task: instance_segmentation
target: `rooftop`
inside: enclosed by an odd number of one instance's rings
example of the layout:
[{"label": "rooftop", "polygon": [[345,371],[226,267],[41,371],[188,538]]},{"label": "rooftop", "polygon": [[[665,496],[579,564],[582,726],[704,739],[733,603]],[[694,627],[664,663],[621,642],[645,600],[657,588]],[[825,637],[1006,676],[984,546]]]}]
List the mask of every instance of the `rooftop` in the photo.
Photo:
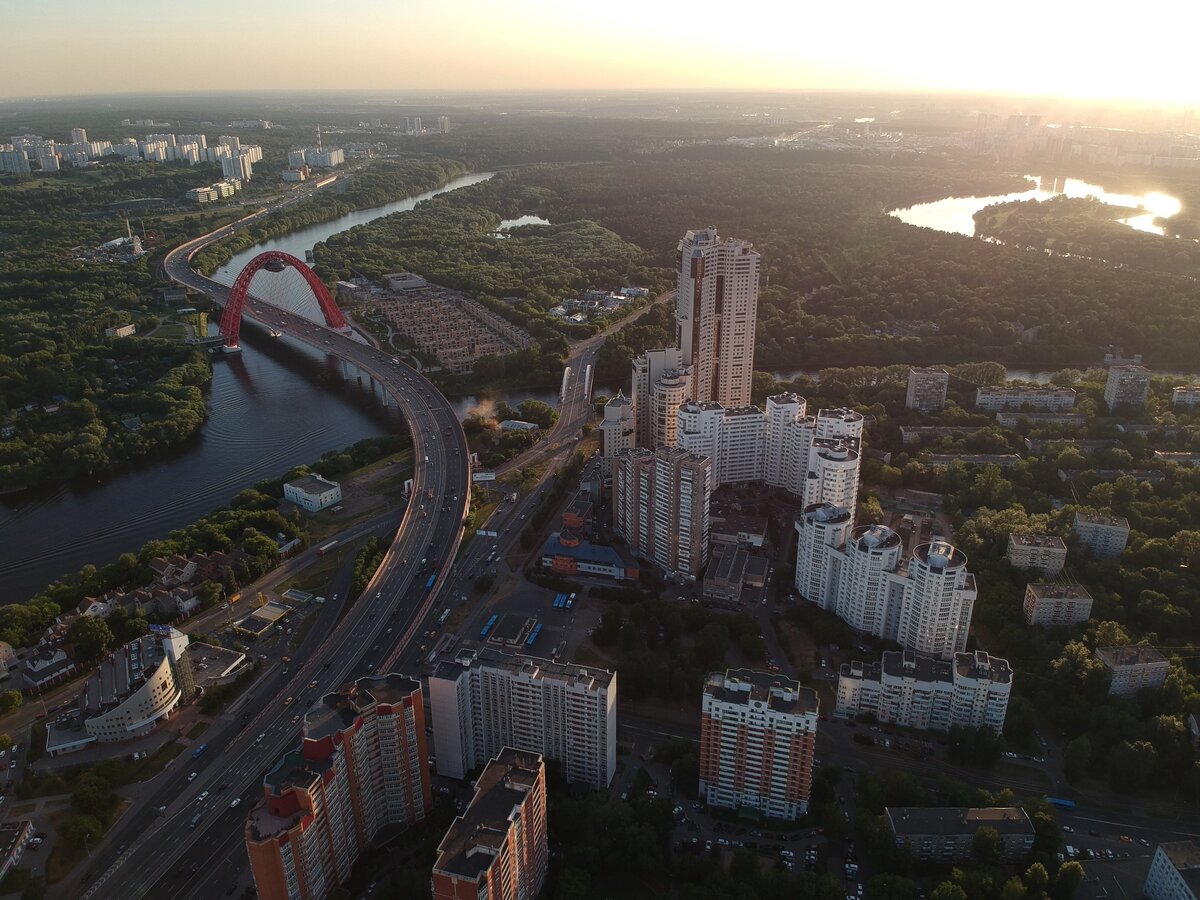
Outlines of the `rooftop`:
[{"label": "rooftop", "polygon": [[310,495],[325,493],[333,488],[339,487],[337,483],[326,480],[315,474],[308,474],[288,482],[288,486]]},{"label": "rooftop", "polygon": [[1083,599],[1092,600],[1091,595],[1083,585],[1076,583],[1055,582],[1051,583],[1031,583],[1027,585],[1027,591],[1032,594],[1035,598],[1047,600],[1059,599],[1070,600]]},{"label": "rooftop", "polygon": [[439,845],[434,871],[474,880],[491,867],[506,839],[517,810],[543,775],[544,766],[541,755],[505,747],[484,769],[476,783],[475,795],[463,815],[455,819]]},{"label": "rooftop", "polygon": [[568,545],[561,542],[560,533],[552,533],[544,544],[542,552],[542,556],[562,556],[584,562],[588,562],[616,567],[630,565],[614,547],[594,544],[582,540],[576,545]]},{"label": "rooftop", "polygon": [[1180,841],[1160,844],[1159,847],[1183,878],[1185,882],[1195,893],[1200,887],[1200,847],[1194,841]]},{"label": "rooftop", "polygon": [[1076,512],[1075,520],[1077,524],[1097,525],[1129,529],[1129,524],[1128,519],[1122,516],[1116,516],[1081,510]]},{"label": "rooftop", "polygon": [[606,669],[544,659],[522,654],[516,654],[488,646],[480,648],[471,642],[463,642],[457,655],[446,654],[435,663],[431,677],[454,680],[471,667],[485,667],[506,670],[513,674],[522,674],[541,679],[552,679],[592,689],[606,689],[611,685],[615,673]]},{"label": "rooftop", "polygon": [[1032,534],[1010,533],[1009,538],[1009,544],[1021,547],[1059,549],[1066,551],[1065,541],[1060,537],[1047,534]]},{"label": "rooftop", "polygon": [[850,510],[836,506],[828,502],[824,502],[807,506],[803,513],[804,518],[821,523],[834,523],[848,521],[851,516]]},{"label": "rooftop", "polygon": [[1154,647],[1147,645],[1128,645],[1126,646],[1102,647],[1096,648],[1095,656],[1111,669],[1119,666],[1148,665],[1165,662],[1165,657]]},{"label": "rooftop", "polygon": [[1026,835],[1032,838],[1034,834],[1033,826],[1023,809],[1016,807],[973,808],[934,808],[886,807],[885,813],[892,831],[898,836],[915,835],[956,835],[975,832],[978,828],[986,826],[993,828],[1001,835]]},{"label": "rooftop", "polygon": [[704,693],[723,703],[747,705],[752,701],[764,702],[774,711],[796,715],[818,712],[819,704],[816,692],[783,675],[747,669],[737,669],[711,673],[706,680]]},{"label": "rooftop", "polygon": [[142,637],[114,651],[103,660],[88,680],[84,688],[82,705],[86,716],[91,717],[117,707],[142,686],[167,658],[162,635],[151,634]]},{"label": "rooftop", "polygon": [[855,548],[862,552],[899,546],[901,542],[900,535],[880,523],[856,527],[852,532],[851,541]]},{"label": "rooftop", "polygon": [[967,563],[967,558],[963,552],[943,540],[918,545],[914,551],[914,557],[934,570],[942,570],[964,567]]},{"label": "rooftop", "polygon": [[422,690],[418,681],[394,672],[379,677],[364,677],[342,687],[339,691],[326,694],[305,713],[303,734],[306,739],[315,741],[350,727],[357,718],[375,704],[400,705],[409,697]]}]

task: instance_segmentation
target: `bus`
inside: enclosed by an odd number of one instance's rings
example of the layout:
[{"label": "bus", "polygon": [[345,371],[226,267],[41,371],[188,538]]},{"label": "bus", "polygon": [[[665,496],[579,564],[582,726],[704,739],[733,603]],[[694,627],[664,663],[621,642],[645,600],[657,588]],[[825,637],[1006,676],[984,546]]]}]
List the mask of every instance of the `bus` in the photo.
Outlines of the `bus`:
[{"label": "bus", "polygon": [[435,573],[429,576],[425,586],[425,591],[427,592],[431,591],[435,583],[437,578],[437,574]]},{"label": "bus", "polygon": [[451,613],[451,608],[445,608],[441,614],[439,618],[438,623],[440,625],[444,624],[449,617]]},{"label": "bus", "polygon": [[493,614],[481,630],[479,635],[480,639],[486,638],[491,630],[498,620],[499,616],[497,614]]},{"label": "bus", "polygon": [[336,546],[340,542],[337,540],[333,540],[319,547],[316,551],[316,555],[319,557],[323,556]]},{"label": "bus", "polygon": [[194,750],[192,754],[193,758],[200,758],[206,751],[209,746],[205,743],[200,745],[196,748]]},{"label": "bus", "polygon": [[1066,810],[1073,810],[1076,806],[1076,802],[1066,799],[1047,796],[1045,798],[1048,803],[1058,808]]}]

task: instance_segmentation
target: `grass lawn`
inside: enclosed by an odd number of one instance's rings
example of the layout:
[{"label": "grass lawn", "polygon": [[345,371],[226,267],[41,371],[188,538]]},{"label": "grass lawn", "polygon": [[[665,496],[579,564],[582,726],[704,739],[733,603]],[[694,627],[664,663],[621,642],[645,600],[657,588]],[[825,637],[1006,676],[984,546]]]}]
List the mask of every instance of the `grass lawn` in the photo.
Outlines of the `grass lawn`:
[{"label": "grass lawn", "polygon": [[[74,814],[68,812],[54,814],[50,818],[51,825],[55,828],[58,839],[46,862],[46,884],[53,884],[68,876],[73,869],[89,854],[85,848],[72,848],[65,845],[58,830],[62,823]],[[130,807],[133,801],[125,800],[120,803],[111,819],[96,842],[98,844],[103,837]]]},{"label": "grass lawn", "polygon": [[346,544],[342,544],[291,578],[280,584],[276,589],[281,594],[292,588],[328,597],[327,589],[338,571],[348,558],[352,558],[366,541],[366,536]]},{"label": "grass lawn", "polygon": [[316,618],[315,613],[310,613],[301,623],[296,629],[289,642],[289,650],[295,652],[303,643],[315,622]]},{"label": "grass lawn", "polygon": [[187,733],[187,738],[194,740],[206,731],[210,724],[203,722],[196,722],[193,726]]},{"label": "grass lawn", "polygon": [[186,339],[188,334],[186,327],[178,323],[167,323],[161,325],[144,336],[177,341],[182,341]]}]

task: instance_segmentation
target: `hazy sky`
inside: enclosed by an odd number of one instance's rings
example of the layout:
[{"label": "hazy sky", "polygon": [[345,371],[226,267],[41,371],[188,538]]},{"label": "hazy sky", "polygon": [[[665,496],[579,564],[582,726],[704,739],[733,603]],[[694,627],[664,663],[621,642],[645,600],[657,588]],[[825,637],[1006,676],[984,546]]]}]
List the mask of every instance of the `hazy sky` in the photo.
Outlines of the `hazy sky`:
[{"label": "hazy sky", "polygon": [[481,89],[604,88],[928,89],[1144,99],[1200,105],[1200,79],[1194,72],[1193,42],[1200,20],[1200,4],[1192,0],[1140,4],[1110,0],[1008,0],[1000,4],[958,0],[759,0],[755,3],[705,0],[306,0],[116,0],[57,0],[41,3],[0,0],[0,97],[93,93],[268,89]]}]

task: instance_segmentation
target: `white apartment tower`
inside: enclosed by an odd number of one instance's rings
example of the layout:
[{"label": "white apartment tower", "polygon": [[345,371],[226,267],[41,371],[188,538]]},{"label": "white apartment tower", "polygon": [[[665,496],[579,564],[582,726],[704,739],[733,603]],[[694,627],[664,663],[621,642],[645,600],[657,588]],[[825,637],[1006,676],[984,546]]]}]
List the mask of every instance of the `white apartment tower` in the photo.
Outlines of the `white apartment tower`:
[{"label": "white apartment tower", "polygon": [[710,526],[710,501],[713,484],[711,459],[678,448],[661,447],[653,452],[640,448],[621,452],[614,458],[612,491],[614,530],[623,537],[633,555],[653,561],[663,571],[688,578],[698,578],[708,560]]},{"label": "white apartment tower", "polygon": [[955,653],[965,649],[975,599],[977,595],[974,578],[966,569],[966,555],[947,543],[940,541],[918,545],[908,566],[903,604],[900,613],[897,640],[906,649],[944,659],[951,659]]},{"label": "white apartment tower", "polygon": [[459,778],[498,755],[505,746],[541,754],[547,759],[560,761],[566,780],[605,790],[616,771],[616,672],[514,654],[487,647],[477,651],[463,650],[454,658],[441,658],[427,680],[438,774]]},{"label": "white apartment tower", "polygon": [[794,524],[798,535],[795,569],[795,587],[802,596],[826,610],[832,610],[836,604],[836,587],[839,581],[829,569],[842,561],[835,552],[845,543],[853,524],[853,517],[850,510],[825,503],[808,506]]},{"label": "white apartment tower", "polygon": [[748,241],[733,239],[721,240],[714,227],[688,231],[677,247],[677,310],[678,345],[685,361],[695,369],[695,399],[716,401],[727,407],[748,406],[751,401],[754,344],[759,286],[759,255]]},{"label": "white apartment tower", "polygon": [[601,437],[601,460],[602,474],[605,479],[611,477],[613,458],[622,450],[632,449],[635,445],[635,427],[632,401],[619,391],[617,396],[613,397],[605,404],[603,418],[599,426]]},{"label": "white apartment tower", "polygon": [[836,596],[835,612],[856,631],[881,637],[895,636],[898,632],[900,611],[903,604],[905,580],[896,575],[903,551],[903,543],[897,533],[883,525],[873,524],[856,528],[846,543],[838,569],[840,579],[833,589]]}]

